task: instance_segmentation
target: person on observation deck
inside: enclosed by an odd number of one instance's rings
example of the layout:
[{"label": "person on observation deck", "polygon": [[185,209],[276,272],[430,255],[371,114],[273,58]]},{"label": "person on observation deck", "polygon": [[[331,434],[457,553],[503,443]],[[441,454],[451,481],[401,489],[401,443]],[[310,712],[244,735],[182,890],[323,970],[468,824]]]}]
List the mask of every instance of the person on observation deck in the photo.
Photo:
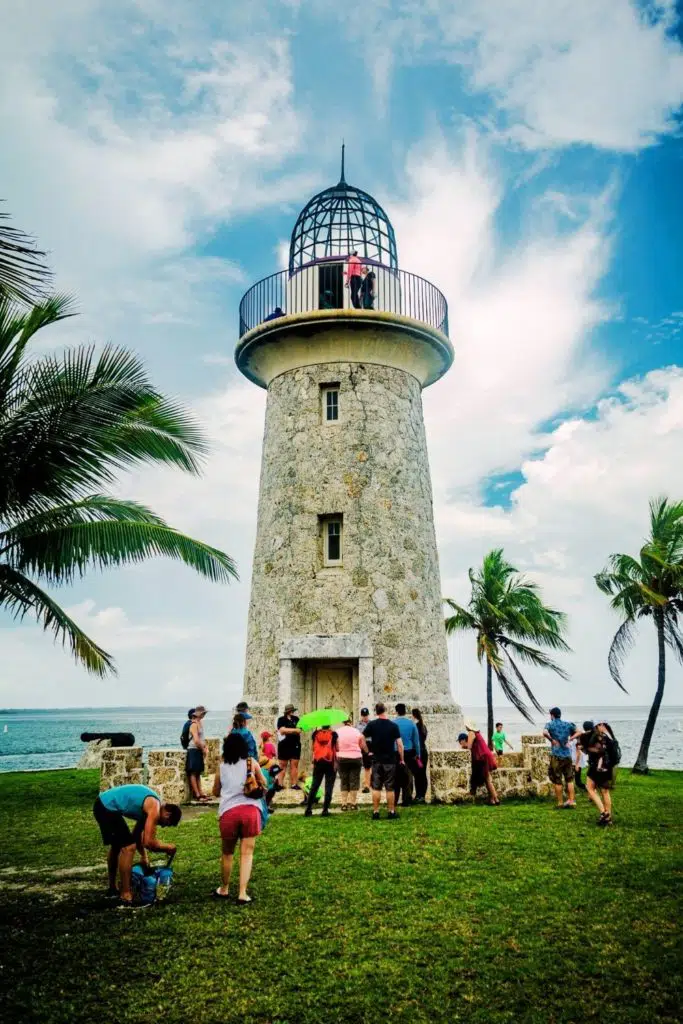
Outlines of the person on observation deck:
[{"label": "person on observation deck", "polygon": [[360,293],[363,279],[362,276],[362,262],[358,256],[358,252],[355,249],[352,254],[348,257],[346,272],[346,285],[350,290],[350,295],[352,306],[357,309],[361,308],[361,304]]},{"label": "person on observation deck", "polygon": [[363,266],[362,271],[361,292],[362,308],[367,309],[374,309],[374,305],[376,292],[376,276],[371,267]]}]

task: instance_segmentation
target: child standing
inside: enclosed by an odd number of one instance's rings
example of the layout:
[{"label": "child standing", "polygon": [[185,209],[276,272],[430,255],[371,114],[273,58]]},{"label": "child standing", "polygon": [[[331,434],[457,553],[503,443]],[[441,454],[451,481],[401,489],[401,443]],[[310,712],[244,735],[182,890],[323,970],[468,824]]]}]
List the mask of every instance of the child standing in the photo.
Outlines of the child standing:
[{"label": "child standing", "polygon": [[493,732],[492,739],[495,753],[499,757],[504,754],[504,747],[506,743],[510,750],[514,749],[507,739],[506,734],[503,730],[503,723],[498,721],[495,725],[495,731]]}]

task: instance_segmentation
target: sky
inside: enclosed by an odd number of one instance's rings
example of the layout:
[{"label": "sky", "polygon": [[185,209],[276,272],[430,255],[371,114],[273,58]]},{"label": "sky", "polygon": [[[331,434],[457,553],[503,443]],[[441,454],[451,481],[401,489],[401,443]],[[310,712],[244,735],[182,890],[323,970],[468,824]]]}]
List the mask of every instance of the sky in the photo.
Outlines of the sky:
[{"label": "sky", "polygon": [[[33,0],[1,0],[0,194],[15,223],[50,251],[58,289],[75,294],[80,315],[36,341],[38,352],[88,342],[125,344],[142,355],[158,387],[182,399],[201,421],[213,445],[201,480],[159,469],[123,475],[117,493],[149,503],[172,524],[229,552],[237,560],[241,581],[222,588],[164,561],[88,577],[57,596],[81,625],[116,657],[116,679],[92,678],[33,624],[0,616],[0,706],[231,705],[241,691],[265,395],[234,368],[239,299],[250,284],[281,268],[296,215],[313,193],[337,181],[341,139],[346,139],[346,179],[376,196],[394,224],[401,268],[429,278],[447,296],[455,361],[448,375],[423,393],[444,595],[467,601],[467,572],[494,546],[541,586],[546,601],[569,614],[568,682],[534,671],[528,677],[541,702],[614,706],[649,704],[655,688],[656,652],[652,627],[643,626],[624,675],[629,694],[620,693],[607,672],[607,650],[619,620],[592,580],[614,550],[637,553],[647,530],[648,499],[660,494],[683,499],[683,151],[680,135],[683,100],[683,9],[673,0],[490,0],[380,0],[332,5],[324,0],[264,0],[256,6],[229,0]],[[484,703],[484,676],[469,635],[451,644],[452,690],[464,705]],[[683,704],[683,670],[671,658],[666,702]]]}]

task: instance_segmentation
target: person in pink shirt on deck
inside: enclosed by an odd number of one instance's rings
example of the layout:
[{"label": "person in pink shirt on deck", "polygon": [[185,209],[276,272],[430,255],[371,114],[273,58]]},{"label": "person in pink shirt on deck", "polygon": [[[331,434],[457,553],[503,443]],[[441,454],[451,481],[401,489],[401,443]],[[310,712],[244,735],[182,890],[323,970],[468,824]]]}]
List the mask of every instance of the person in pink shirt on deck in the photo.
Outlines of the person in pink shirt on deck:
[{"label": "person in pink shirt on deck", "polygon": [[350,296],[353,307],[359,309],[361,305],[360,293],[362,284],[362,262],[355,250],[348,258],[346,272],[346,285],[350,290]]},{"label": "person in pink shirt on deck", "polygon": [[360,785],[362,758],[363,753],[368,754],[368,748],[362,733],[352,725],[350,716],[337,731],[337,755],[341,794],[341,811],[357,810],[357,798]]}]

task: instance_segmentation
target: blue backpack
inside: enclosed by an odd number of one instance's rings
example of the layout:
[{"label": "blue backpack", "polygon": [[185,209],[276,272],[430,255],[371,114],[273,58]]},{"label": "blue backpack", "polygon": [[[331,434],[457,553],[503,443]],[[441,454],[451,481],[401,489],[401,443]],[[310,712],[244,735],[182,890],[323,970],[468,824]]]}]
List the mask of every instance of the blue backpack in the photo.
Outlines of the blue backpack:
[{"label": "blue backpack", "polygon": [[132,868],[131,881],[134,896],[142,905],[150,905],[165,899],[168,894],[173,877],[173,869],[169,866],[145,867],[141,864],[137,864]]}]

